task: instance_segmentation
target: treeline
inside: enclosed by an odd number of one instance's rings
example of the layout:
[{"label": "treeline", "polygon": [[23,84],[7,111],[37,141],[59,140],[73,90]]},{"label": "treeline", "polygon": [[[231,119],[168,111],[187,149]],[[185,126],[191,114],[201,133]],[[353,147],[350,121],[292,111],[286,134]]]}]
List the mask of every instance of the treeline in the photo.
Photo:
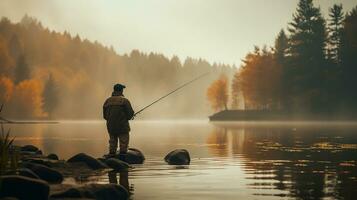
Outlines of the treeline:
[{"label": "treeline", "polygon": [[146,54],[136,50],[127,55],[118,55],[111,47],[107,47],[97,42],[92,42],[77,35],[73,36],[66,32],[61,33],[47,29],[37,20],[25,15],[19,23],[14,23],[3,17],[0,22],[0,103],[5,103],[4,115],[14,118],[46,118],[67,119],[100,118],[103,101],[111,94],[113,84],[119,82],[127,85],[126,96],[131,99],[134,108],[138,109],[147,104],[186,81],[205,72],[212,72],[210,76],[193,84],[185,90],[167,99],[146,112],[143,116],[156,118],[165,117],[189,117],[206,116],[209,112],[208,106],[203,103],[205,98],[205,90],[211,81],[220,73],[233,74],[235,70],[233,66],[221,64],[211,64],[202,59],[187,58],[183,63],[177,56],[169,58],[161,54],[153,53]]},{"label": "treeline", "polygon": [[[319,8],[313,5],[313,0],[300,0],[297,9],[293,15],[293,21],[289,23],[287,31],[281,30],[277,36],[274,48],[262,47],[264,48],[255,47],[254,51],[247,54],[242,65],[236,73],[231,83],[233,108],[237,106],[237,101],[244,101],[244,109],[274,109],[305,113],[349,113],[357,111],[357,7],[350,12],[344,13],[342,5],[335,5],[329,9],[328,20],[323,17]],[[237,99],[238,95],[244,97]]]}]

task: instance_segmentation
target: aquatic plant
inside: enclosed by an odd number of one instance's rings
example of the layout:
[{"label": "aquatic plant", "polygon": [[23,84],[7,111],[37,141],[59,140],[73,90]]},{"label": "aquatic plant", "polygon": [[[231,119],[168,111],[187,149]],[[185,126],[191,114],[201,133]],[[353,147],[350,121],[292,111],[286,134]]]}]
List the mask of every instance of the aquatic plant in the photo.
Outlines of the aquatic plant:
[{"label": "aquatic plant", "polygon": [[10,138],[10,128],[6,133],[3,125],[1,122],[0,146],[0,175],[3,175],[7,170],[11,169],[15,170],[18,166],[18,154],[17,154],[15,149],[13,149],[12,145],[14,141],[14,138]]}]

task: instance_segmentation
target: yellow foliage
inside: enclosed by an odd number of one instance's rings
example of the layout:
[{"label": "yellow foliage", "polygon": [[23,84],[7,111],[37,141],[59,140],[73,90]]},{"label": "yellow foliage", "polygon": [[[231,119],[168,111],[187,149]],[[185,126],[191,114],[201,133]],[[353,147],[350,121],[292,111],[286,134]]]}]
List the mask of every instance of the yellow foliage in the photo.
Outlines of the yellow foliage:
[{"label": "yellow foliage", "polygon": [[19,83],[15,88],[16,88],[13,94],[12,103],[16,108],[17,110],[21,111],[22,114],[23,112],[23,117],[46,117],[47,114],[42,110],[43,100],[42,96],[43,90],[43,85],[41,81],[39,80],[32,79],[28,80],[25,80]]},{"label": "yellow foliage", "polygon": [[11,98],[15,87],[13,82],[10,78],[3,76],[1,77],[0,78],[0,103],[4,103],[9,101]]},{"label": "yellow foliage", "polygon": [[227,109],[228,97],[228,77],[222,74],[219,78],[211,84],[207,91],[207,97],[210,103],[211,103],[211,107],[216,111],[224,109]]}]

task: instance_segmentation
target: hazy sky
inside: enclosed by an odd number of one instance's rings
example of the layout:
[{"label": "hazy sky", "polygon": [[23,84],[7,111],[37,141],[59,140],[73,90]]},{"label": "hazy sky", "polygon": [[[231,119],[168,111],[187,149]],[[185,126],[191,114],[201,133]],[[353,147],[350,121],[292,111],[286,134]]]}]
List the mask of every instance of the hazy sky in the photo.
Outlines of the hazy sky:
[{"label": "hazy sky", "polygon": [[[0,0],[0,15],[5,16],[14,21],[19,21],[24,14],[36,17],[46,26],[57,31],[67,30],[72,34],[78,34],[93,41],[97,40],[106,45],[112,45],[119,54],[130,52],[133,48],[146,52],[154,51],[168,56],[177,55],[182,59],[188,56],[205,58],[211,62],[215,61],[239,65],[247,52],[253,49],[253,45],[272,45],[277,34],[281,28],[285,28],[292,18],[292,14],[295,10],[299,0],[161,0],[45,0]],[[335,3],[343,3],[345,11],[357,6],[357,0],[314,0],[315,4],[320,6],[324,15],[327,15],[328,8]]]}]

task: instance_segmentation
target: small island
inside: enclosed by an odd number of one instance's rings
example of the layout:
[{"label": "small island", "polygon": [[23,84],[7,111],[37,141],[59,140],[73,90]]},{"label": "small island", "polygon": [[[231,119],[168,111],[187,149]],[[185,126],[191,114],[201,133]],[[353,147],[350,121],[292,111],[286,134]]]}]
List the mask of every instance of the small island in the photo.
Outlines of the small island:
[{"label": "small island", "polygon": [[284,111],[274,110],[223,110],[212,115],[208,117],[210,121],[336,121],[357,120],[357,114],[345,114],[347,113],[342,114],[334,113],[336,114],[328,113],[296,113]]}]

